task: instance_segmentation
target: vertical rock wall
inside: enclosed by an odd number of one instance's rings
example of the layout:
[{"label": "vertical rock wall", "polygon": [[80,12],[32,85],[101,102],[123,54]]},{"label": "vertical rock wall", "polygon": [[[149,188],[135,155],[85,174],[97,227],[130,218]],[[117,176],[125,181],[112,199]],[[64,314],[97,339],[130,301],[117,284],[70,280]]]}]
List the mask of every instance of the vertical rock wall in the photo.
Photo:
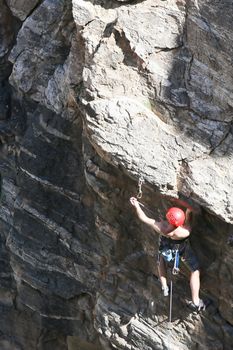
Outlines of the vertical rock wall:
[{"label": "vertical rock wall", "polygon": [[[187,1],[163,0],[128,1],[82,0],[66,0],[23,1],[0,0],[0,171],[1,177],[0,240],[0,304],[2,315],[0,323],[0,349],[37,350],[160,349],[220,349],[229,350],[233,347],[232,278],[232,222],[232,102],[231,44],[233,7],[230,1],[191,0]],[[168,323],[168,303],[161,295],[156,269],[157,235],[138,221],[129,205],[128,198],[137,192],[137,182],[140,176],[144,179],[142,200],[155,216],[162,215],[170,204],[169,197],[181,197],[202,207],[192,234],[192,241],[202,265],[201,296],[210,298],[213,302],[206,312],[200,315],[191,314],[184,304],[184,299],[189,296],[188,271],[184,269],[174,282],[173,323]]]}]

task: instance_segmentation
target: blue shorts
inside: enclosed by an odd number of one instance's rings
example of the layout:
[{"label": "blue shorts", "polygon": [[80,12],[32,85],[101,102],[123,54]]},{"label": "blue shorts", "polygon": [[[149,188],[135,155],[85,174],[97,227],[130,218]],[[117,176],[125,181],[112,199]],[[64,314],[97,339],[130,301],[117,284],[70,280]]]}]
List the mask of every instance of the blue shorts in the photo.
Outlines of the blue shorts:
[{"label": "blue shorts", "polygon": [[181,261],[193,272],[197,270],[199,270],[200,266],[199,267],[199,262],[196,255],[191,247],[189,242],[188,241],[183,254],[181,254]]}]

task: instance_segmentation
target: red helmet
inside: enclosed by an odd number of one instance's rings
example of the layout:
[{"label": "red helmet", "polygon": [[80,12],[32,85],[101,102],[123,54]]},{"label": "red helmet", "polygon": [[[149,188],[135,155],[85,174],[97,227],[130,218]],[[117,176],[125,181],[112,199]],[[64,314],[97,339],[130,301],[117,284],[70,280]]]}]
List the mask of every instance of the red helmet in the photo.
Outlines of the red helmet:
[{"label": "red helmet", "polygon": [[185,220],[185,214],[183,210],[179,208],[175,207],[172,207],[167,211],[166,216],[167,219],[170,224],[177,227],[183,225]]}]

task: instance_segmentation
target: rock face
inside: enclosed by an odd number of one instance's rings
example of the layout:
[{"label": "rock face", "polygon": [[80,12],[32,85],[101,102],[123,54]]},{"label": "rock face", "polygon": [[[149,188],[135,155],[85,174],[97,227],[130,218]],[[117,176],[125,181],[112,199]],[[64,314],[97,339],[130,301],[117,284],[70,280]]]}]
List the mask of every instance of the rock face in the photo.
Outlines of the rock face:
[{"label": "rock face", "polygon": [[[232,111],[233,80],[232,69],[232,25],[233,6],[230,1],[204,0],[146,0],[142,1],[68,0],[21,1],[0,0],[0,173],[1,177],[0,238],[0,305],[1,309],[0,334],[0,350],[76,350],[124,349],[137,350],[184,350],[201,349],[230,350],[233,346],[233,257],[233,176],[231,171],[233,146]],[[195,315],[185,306],[184,299],[190,297],[188,273],[185,268],[174,280],[172,324],[168,322],[168,301],[162,297],[157,274],[156,259],[158,244],[158,235],[138,221],[129,203],[129,197],[137,194],[139,177],[143,179],[143,203],[154,212],[147,212],[157,218],[173,203],[170,198],[181,198],[201,208],[193,229],[191,240],[202,266],[201,295],[213,301],[205,313]]]}]

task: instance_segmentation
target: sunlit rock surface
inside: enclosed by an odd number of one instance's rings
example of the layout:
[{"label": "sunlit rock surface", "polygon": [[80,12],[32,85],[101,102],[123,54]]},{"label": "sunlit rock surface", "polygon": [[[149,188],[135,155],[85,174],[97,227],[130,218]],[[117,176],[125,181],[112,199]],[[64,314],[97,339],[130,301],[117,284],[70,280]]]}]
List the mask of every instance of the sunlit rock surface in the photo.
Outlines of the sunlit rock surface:
[{"label": "sunlit rock surface", "polygon": [[[76,350],[124,349],[137,350],[184,350],[201,349],[230,350],[233,346],[233,260],[232,256],[233,240],[232,110],[233,84],[231,39],[233,34],[232,23],[233,7],[230,1],[204,0],[177,1],[147,0],[142,1],[64,0],[24,1],[0,0],[0,172],[1,176],[0,239],[0,304],[1,310],[0,333],[0,350]],[[191,239],[202,266],[201,296],[212,301],[206,312],[199,315],[192,314],[185,304],[185,300],[190,298],[188,271],[184,268],[179,276],[174,279],[172,323],[168,322],[169,302],[162,297],[156,267],[158,236],[137,220],[128,198],[137,194],[139,177],[144,180],[142,202],[152,211],[146,213],[157,218],[173,203],[169,198],[181,198],[201,208],[201,214],[197,216]]]}]

